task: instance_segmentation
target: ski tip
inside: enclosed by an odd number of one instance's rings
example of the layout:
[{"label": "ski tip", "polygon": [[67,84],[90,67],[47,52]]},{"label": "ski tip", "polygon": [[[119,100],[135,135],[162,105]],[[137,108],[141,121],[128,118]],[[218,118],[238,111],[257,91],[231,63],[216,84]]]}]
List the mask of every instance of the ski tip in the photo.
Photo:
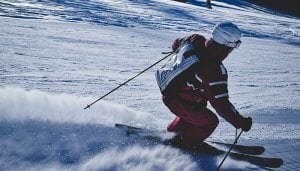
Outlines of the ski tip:
[{"label": "ski tip", "polygon": [[280,158],[271,158],[267,159],[267,161],[264,161],[269,164],[265,165],[265,167],[274,168],[280,168],[283,164],[284,163],[282,159]]},{"label": "ski tip", "polygon": [[117,127],[121,127],[122,125],[123,124],[115,123],[114,126]]},{"label": "ski tip", "polygon": [[117,123],[115,123],[114,126],[118,128],[130,129],[137,130],[144,130],[141,128],[136,127],[123,124]]},{"label": "ski tip", "polygon": [[282,159],[278,158],[274,158],[273,161],[272,163],[271,161],[271,163],[273,167],[274,168],[278,168],[282,166],[284,162]]}]

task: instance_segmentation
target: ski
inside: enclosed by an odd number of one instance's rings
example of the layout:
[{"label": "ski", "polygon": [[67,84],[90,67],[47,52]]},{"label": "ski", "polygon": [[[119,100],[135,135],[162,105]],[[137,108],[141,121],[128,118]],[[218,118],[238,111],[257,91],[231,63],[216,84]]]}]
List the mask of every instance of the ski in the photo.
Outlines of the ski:
[{"label": "ski", "polygon": [[[240,153],[254,155],[260,155],[264,153],[265,149],[264,147],[260,146],[251,146],[239,145],[235,145],[233,148],[234,151]],[[166,133],[166,131],[162,130],[151,130],[144,128],[140,128],[122,124],[115,124],[115,127],[126,129],[128,135],[131,134],[140,133],[145,134],[160,133],[158,134]],[[224,147],[230,148],[231,144],[227,143],[212,141],[204,141],[212,145],[216,144],[217,145],[226,146]]]},{"label": "ski", "polygon": [[[283,164],[283,160],[279,158],[271,158],[265,157],[246,154],[235,152],[230,152],[229,157],[236,160],[243,161],[247,162],[260,167],[277,168],[278,168]],[[160,132],[162,134],[167,132],[165,131],[154,131],[147,129],[139,128],[131,126],[120,124],[115,124],[115,127],[120,128],[126,131],[127,136],[133,135],[140,136],[144,139],[154,142],[154,143],[163,144],[163,139],[159,136]],[[176,148],[180,149],[189,154],[198,155],[209,154],[207,155],[218,156],[225,155],[226,151],[219,149],[214,146],[213,146],[206,142],[203,142],[203,143],[195,147],[191,148],[187,148],[172,146]],[[230,145],[226,143],[215,142],[215,144],[218,143],[225,146]],[[247,146],[237,145],[239,146],[237,147],[249,147]],[[249,146],[255,148],[258,146]],[[213,144],[213,141],[209,143]]]},{"label": "ski", "polygon": [[[238,160],[246,161],[252,164],[263,167],[276,168],[278,168],[282,166],[283,162],[283,160],[279,158],[271,158],[258,156],[254,156],[245,154],[231,152],[229,155],[232,158]],[[221,152],[224,154],[226,154],[223,151]]]},{"label": "ski", "polygon": [[[283,160],[279,158],[272,158],[259,156],[255,156],[247,154],[238,153],[234,152],[230,152],[229,155],[231,158],[239,161],[243,161],[260,167],[277,168],[281,167],[283,163]],[[203,143],[195,147],[186,149],[182,149],[190,153],[195,154],[206,154],[216,156],[221,156],[226,154],[226,151],[224,151],[208,144],[209,143],[204,142]]]},{"label": "ski", "polygon": [[[265,148],[261,146],[251,146],[241,145],[235,144],[237,145],[234,145],[233,149],[235,152],[247,154],[254,155],[260,155],[264,153],[265,152]],[[232,144],[228,143],[213,141],[205,141],[211,144],[214,144],[227,147],[228,148],[230,148]]]}]

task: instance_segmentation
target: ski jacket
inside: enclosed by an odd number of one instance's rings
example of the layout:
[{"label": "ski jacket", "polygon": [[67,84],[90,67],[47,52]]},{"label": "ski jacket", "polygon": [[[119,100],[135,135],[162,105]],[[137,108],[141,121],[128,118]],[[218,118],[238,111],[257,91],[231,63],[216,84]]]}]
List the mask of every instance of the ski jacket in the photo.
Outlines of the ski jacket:
[{"label": "ski jacket", "polygon": [[[156,78],[164,98],[174,98],[179,99],[187,106],[193,109],[198,109],[205,108],[208,101],[216,111],[216,112],[235,127],[237,128],[241,128],[242,118],[243,118],[235,108],[233,104],[229,101],[229,97],[227,85],[228,85],[228,79],[227,70],[220,60],[215,59],[210,56],[210,54],[205,45],[206,39],[200,35],[196,34],[182,39],[176,39],[173,43],[172,47],[175,52],[178,47],[179,49],[176,57],[182,60],[175,59],[175,65],[176,74],[169,78],[168,83],[161,88],[160,76],[165,78],[161,72],[171,68],[166,68],[167,65],[157,71]],[[192,61],[183,68],[180,63],[187,60]],[[173,75],[170,73],[166,76]],[[170,72],[173,72],[172,67]],[[181,70],[177,70],[181,67]]]}]

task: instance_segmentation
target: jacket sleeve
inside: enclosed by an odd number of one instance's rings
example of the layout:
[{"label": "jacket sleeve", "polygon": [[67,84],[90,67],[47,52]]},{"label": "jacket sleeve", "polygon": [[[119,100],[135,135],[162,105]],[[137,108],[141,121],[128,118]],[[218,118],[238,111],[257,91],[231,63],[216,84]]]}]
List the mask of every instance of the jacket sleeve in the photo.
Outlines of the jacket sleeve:
[{"label": "jacket sleeve", "polygon": [[242,124],[243,117],[241,116],[229,99],[227,84],[227,76],[226,79],[219,79],[205,83],[204,87],[205,91],[205,95],[208,100],[217,113],[236,128],[241,128]]},{"label": "jacket sleeve", "polygon": [[228,98],[224,97],[217,99],[211,99],[210,101],[211,105],[215,108],[216,112],[227,121],[232,124],[235,128],[241,128],[242,124],[242,120],[243,118],[235,108],[231,102],[230,102]]}]

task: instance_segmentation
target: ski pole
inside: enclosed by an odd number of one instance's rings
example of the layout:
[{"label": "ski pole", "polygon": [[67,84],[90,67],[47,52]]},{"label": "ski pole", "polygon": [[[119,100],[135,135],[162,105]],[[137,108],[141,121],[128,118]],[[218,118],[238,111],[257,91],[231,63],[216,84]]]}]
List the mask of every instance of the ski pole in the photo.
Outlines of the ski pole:
[{"label": "ski pole", "polygon": [[237,137],[236,138],[234,142],[231,146],[227,153],[225,155],[223,159],[219,165],[217,169],[217,171],[219,171],[222,165],[227,157],[230,153],[234,146],[237,142],[243,132],[243,130],[241,130],[241,131]]},{"label": "ski pole", "polygon": [[171,52],[167,55],[161,59],[145,69],[137,74],[133,77],[124,82],[101,97],[94,101],[90,104],[87,105],[84,109],[90,108],[91,106],[100,100],[107,96],[121,87],[137,77],[157,64],[159,63],[168,57],[177,52],[178,51],[173,51],[175,52]]}]

